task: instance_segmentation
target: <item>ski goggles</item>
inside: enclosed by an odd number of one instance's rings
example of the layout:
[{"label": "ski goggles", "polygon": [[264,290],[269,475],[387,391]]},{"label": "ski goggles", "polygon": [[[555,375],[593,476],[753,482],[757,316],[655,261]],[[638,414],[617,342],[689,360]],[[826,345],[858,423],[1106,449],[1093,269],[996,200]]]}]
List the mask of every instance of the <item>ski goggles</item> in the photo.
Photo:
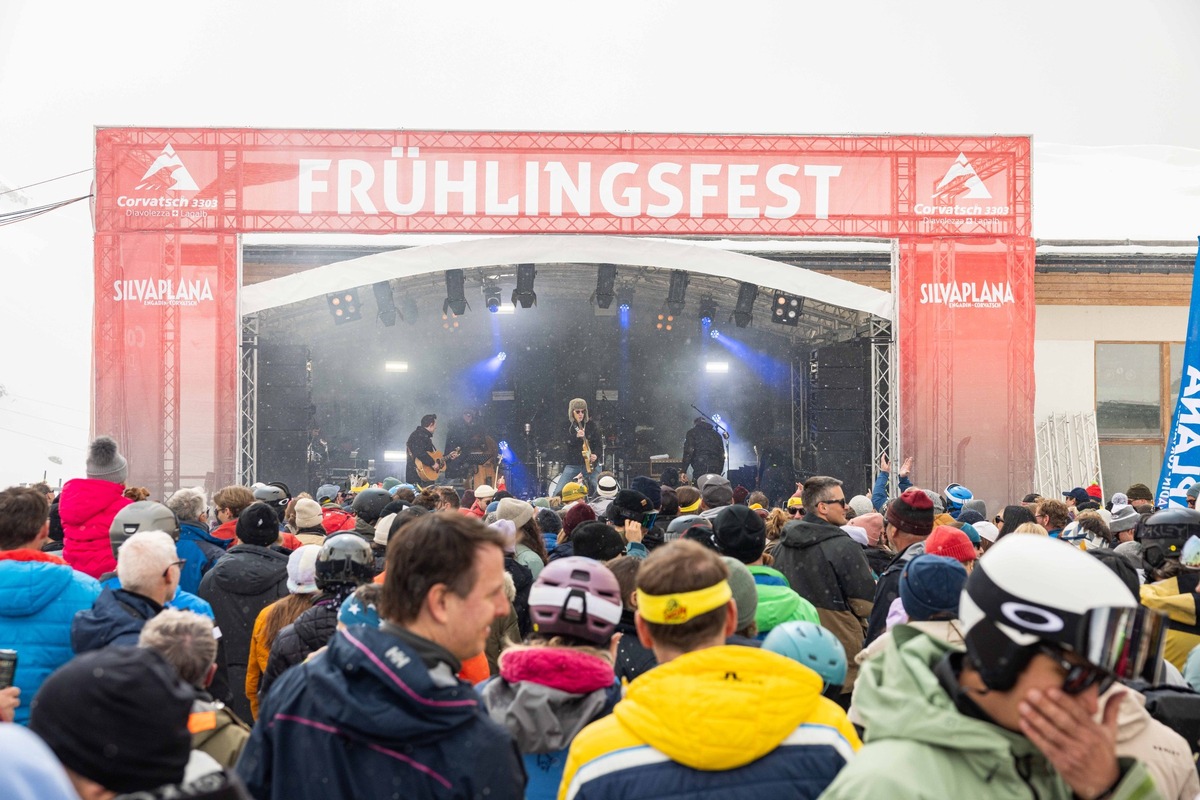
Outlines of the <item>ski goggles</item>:
[{"label": "ski goggles", "polygon": [[[1154,686],[1162,682],[1163,656],[1168,625],[1166,614],[1142,606],[1132,607],[1113,607],[1093,609],[1084,614],[1080,628],[1080,641],[1074,650],[1090,664],[1116,679],[1127,680],[1142,679]],[[1076,680],[1085,680],[1085,676],[1076,673]],[[1077,691],[1087,688],[1088,683]]]}]

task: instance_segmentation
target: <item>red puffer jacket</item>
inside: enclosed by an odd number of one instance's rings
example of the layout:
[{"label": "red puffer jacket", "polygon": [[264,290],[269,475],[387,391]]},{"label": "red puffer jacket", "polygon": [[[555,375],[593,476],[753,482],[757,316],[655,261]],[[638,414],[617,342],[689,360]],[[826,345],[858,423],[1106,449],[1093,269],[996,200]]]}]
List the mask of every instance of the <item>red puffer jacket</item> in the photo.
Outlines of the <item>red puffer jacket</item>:
[{"label": "red puffer jacket", "polygon": [[119,511],[134,501],[123,496],[124,485],[100,479],[71,479],[64,485],[59,504],[59,510],[64,532],[64,544],[62,556],[73,568],[98,579],[102,574],[115,570],[116,561],[113,555],[109,537],[109,530],[112,520]]}]

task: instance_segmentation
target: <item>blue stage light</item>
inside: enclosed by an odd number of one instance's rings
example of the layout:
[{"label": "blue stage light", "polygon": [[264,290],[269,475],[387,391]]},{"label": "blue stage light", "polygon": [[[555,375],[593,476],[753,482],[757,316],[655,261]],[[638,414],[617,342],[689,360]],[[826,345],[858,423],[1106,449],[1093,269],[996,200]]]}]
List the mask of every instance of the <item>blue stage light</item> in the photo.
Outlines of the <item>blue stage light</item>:
[{"label": "blue stage light", "polygon": [[501,440],[499,443],[499,449],[502,451],[506,451],[510,448],[506,440]]},{"label": "blue stage light", "polygon": [[709,332],[710,337],[714,339],[719,339],[721,335],[720,330],[715,329]]},{"label": "blue stage light", "polygon": [[506,352],[502,351],[497,354],[497,359],[502,362],[502,361],[506,360],[507,356]]}]

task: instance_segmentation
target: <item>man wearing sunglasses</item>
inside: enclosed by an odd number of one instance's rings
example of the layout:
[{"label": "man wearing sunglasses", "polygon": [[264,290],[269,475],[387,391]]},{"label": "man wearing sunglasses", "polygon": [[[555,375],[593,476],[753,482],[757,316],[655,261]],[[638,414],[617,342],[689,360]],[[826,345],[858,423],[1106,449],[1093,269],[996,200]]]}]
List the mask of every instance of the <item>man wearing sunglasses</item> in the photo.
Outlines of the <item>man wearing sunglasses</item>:
[{"label": "man wearing sunglasses", "polygon": [[827,476],[814,476],[804,482],[802,497],[805,516],[786,522],[774,554],[774,567],[784,575],[793,590],[816,607],[822,625],[836,635],[845,649],[848,671],[839,701],[847,706],[857,671],[855,657],[861,649],[867,621],[871,612],[875,584],[861,546],[847,535],[840,526],[846,524],[846,500],[841,481]]},{"label": "man wearing sunglasses", "polygon": [[1143,764],[1116,755],[1117,718],[1123,692],[1112,693],[1098,718],[1099,696],[1120,678],[1144,678],[1155,684],[1162,664],[1163,616],[1139,605],[1119,578],[1096,558],[1043,536],[1013,535],[1000,539],[985,555],[967,581],[959,606],[966,647],[965,653],[903,624],[892,629],[894,646],[863,665],[854,699],[870,742],[822,796],[823,800],[869,797],[1036,797],[1048,800],[1161,797]]}]

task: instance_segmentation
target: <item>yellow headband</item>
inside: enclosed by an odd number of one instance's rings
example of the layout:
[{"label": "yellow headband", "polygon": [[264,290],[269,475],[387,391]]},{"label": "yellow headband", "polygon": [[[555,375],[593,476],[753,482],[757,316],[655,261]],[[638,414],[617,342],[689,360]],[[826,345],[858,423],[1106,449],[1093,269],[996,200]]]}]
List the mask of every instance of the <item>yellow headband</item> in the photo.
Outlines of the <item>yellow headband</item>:
[{"label": "yellow headband", "polygon": [[701,502],[698,498],[695,502],[690,505],[686,506],[680,506],[679,510],[680,514],[690,513],[695,511],[699,509],[700,503]]},{"label": "yellow headband", "polygon": [[724,580],[705,589],[659,596],[647,594],[641,590],[637,590],[638,612],[647,622],[672,625],[685,623],[703,614],[723,606],[732,598],[732,591],[727,580]]}]

